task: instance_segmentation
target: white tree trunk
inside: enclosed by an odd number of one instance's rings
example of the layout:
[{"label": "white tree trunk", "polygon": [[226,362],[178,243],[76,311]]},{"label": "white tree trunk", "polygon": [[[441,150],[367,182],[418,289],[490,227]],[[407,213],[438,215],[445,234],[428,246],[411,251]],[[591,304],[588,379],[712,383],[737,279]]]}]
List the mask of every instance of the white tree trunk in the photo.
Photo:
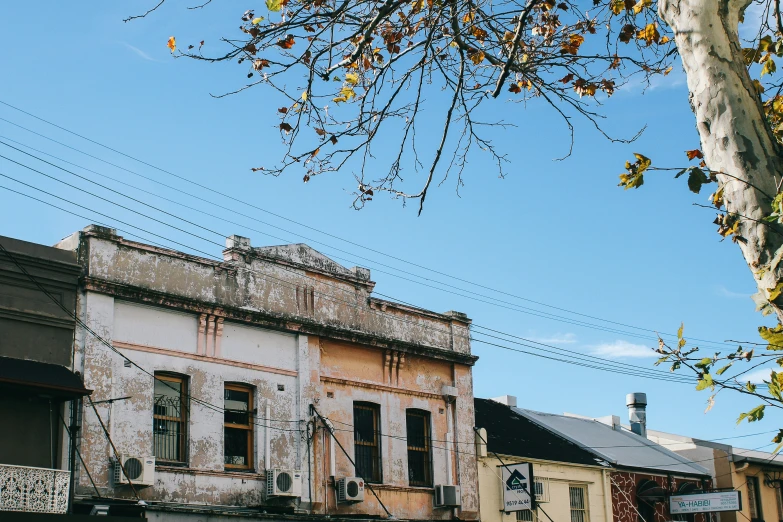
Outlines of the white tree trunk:
[{"label": "white tree trunk", "polygon": [[[757,223],[771,212],[771,198],[776,194],[776,182],[783,172],[779,147],[770,130],[743,59],[738,34],[739,16],[752,0],[659,0],[659,15],[672,29],[687,77],[687,84],[706,163],[711,170],[723,173],[718,175],[719,183],[724,186],[727,211],[741,215],[740,236],[745,239],[738,242],[748,265],[755,276],[759,289],[765,296],[783,280],[783,226]],[[779,319],[783,322],[783,296],[771,304]],[[710,263],[711,259],[698,259],[696,263]]]}]

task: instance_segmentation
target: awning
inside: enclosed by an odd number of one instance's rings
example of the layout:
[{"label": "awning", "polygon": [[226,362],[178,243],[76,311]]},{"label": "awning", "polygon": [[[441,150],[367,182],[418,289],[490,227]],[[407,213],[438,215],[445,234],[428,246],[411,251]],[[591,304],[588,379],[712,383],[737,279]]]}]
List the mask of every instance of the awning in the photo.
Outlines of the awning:
[{"label": "awning", "polygon": [[7,357],[0,357],[0,387],[22,391],[33,394],[46,395],[64,400],[68,400],[89,395],[93,392],[86,389],[80,377],[64,366],[53,364]]}]

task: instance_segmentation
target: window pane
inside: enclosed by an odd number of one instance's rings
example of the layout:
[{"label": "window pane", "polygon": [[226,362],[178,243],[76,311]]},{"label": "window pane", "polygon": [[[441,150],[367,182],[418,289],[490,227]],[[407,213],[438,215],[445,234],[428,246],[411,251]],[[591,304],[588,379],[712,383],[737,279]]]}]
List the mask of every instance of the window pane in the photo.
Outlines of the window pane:
[{"label": "window pane", "polygon": [[354,412],[355,441],[374,444],[375,440],[375,425],[374,412],[371,408],[361,407],[355,407]]},{"label": "window pane", "polygon": [[250,425],[250,390],[245,390],[225,389],[224,410],[224,422],[227,423]]},{"label": "window pane", "polygon": [[426,436],[425,417],[421,415],[409,414],[407,417],[407,440],[409,448],[413,447],[417,448],[426,449],[427,446],[426,441]]},{"label": "window pane", "polygon": [[520,522],[533,522],[534,518],[532,510],[524,510],[516,512],[516,520]]},{"label": "window pane", "polygon": [[571,516],[571,522],[588,522],[586,499],[586,488],[583,486],[569,486],[569,496]]},{"label": "window pane", "polygon": [[224,463],[229,465],[248,466],[248,457],[249,453],[248,440],[249,439],[248,430],[233,428],[224,428]]}]

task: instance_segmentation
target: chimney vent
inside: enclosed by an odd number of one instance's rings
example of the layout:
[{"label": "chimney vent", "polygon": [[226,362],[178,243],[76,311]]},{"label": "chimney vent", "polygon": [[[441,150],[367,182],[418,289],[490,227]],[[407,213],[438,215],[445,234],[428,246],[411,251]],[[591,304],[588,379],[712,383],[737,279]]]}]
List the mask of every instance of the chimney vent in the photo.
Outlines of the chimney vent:
[{"label": "chimney vent", "polygon": [[626,402],[629,412],[629,418],[631,427],[631,431],[643,437],[647,438],[646,419],[647,398],[645,393],[631,393],[626,396]]}]

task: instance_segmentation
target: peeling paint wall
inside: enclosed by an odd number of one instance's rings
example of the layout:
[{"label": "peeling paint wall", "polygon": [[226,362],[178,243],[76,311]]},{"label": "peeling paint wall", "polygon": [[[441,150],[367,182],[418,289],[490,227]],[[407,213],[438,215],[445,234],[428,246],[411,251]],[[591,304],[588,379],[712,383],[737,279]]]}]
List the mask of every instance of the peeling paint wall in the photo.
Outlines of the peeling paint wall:
[{"label": "peeling paint wall", "polygon": [[[185,376],[188,390],[187,457],[182,466],[158,462],[154,486],[140,488],[140,497],[152,502],[238,506],[291,505],[316,513],[382,515],[382,507],[368,490],[363,503],[335,505],[334,480],[355,474],[349,460],[310,410],[310,405],[335,424],[335,436],[353,458],[353,401],[368,401],[381,406],[383,484],[376,485],[377,494],[395,518],[477,520],[479,511],[477,465],[472,444],[474,419],[471,368],[477,358],[470,355],[469,318],[455,311],[440,314],[373,298],[369,270],[358,268],[347,269],[304,245],[251,249],[246,242],[232,237],[222,263],[122,240],[107,229],[92,227],[63,246],[79,245],[79,256],[86,274],[79,300],[81,318],[119,351],[145,370]],[[120,454],[153,455],[154,379],[84,333],[77,337],[77,362],[96,401],[127,397],[131,398],[96,406]],[[253,386],[255,415],[253,469],[245,473],[224,467],[223,404],[225,383],[240,383]],[[457,509],[433,508],[434,488],[410,487],[407,468],[406,409],[429,411],[431,419],[433,484],[459,484],[462,488],[462,507]],[[87,406],[84,411],[81,451],[98,487],[109,496],[130,497],[128,486],[115,487],[110,478],[112,453],[94,412]],[[265,499],[265,460],[273,467],[301,471],[304,477],[301,500]],[[78,479],[78,493],[92,494],[88,478],[82,473]],[[456,398],[445,400],[442,386],[456,387]]]}]

